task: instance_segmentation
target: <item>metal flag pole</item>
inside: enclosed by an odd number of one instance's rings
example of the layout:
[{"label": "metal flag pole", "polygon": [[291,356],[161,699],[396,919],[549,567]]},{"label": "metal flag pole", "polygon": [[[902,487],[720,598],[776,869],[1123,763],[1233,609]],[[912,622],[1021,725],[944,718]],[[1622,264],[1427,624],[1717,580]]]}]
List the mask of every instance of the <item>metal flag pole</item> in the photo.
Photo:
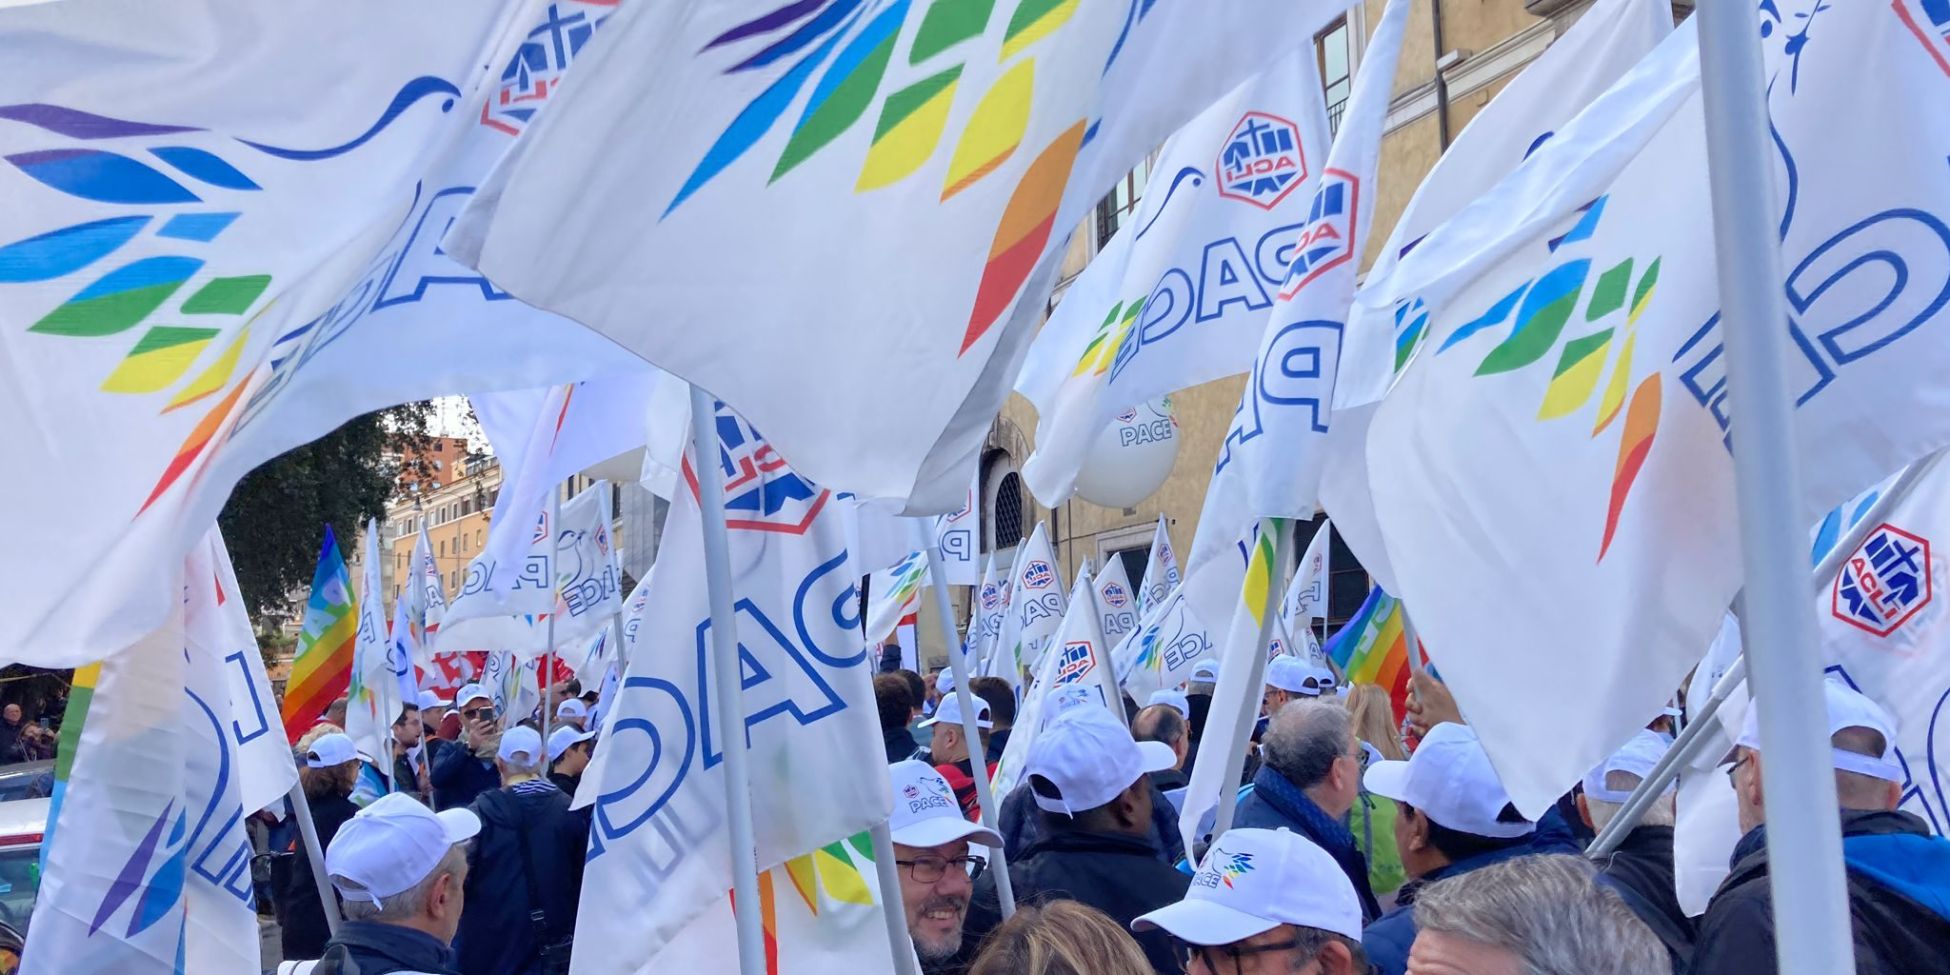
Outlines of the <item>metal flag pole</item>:
[{"label": "metal flag pole", "polygon": [[[1263,693],[1267,656],[1265,650],[1270,640],[1283,594],[1280,582],[1282,576],[1278,569],[1290,558],[1291,540],[1290,526],[1281,519],[1262,519],[1259,524],[1259,532],[1275,532],[1275,548],[1265,601],[1259,621],[1247,684],[1249,694]],[[1241,747],[1225,756],[1225,775],[1221,780],[1212,838],[1221,836],[1232,826],[1244,767],[1246,747],[1258,711],[1249,701],[1240,708],[1233,740]]]},{"label": "metal flag pole", "polygon": [[745,728],[741,669],[735,619],[722,478],[716,462],[720,446],[715,423],[715,398],[694,384],[690,389],[691,432],[699,495],[712,645],[712,734],[722,747],[733,876],[733,892],[739,966],[742,975],[765,975],[766,967]]},{"label": "metal flag pole", "polygon": [[[971,772],[975,785],[983,825],[998,833],[999,808],[986,767],[985,755],[978,763],[977,755],[981,746],[974,696],[969,687],[971,674],[964,650],[954,631],[952,609],[937,539],[924,523],[916,521],[915,530],[928,562],[929,579],[934,595],[937,616],[948,655],[955,693],[962,718],[964,736],[969,745]],[[1013,916],[1015,902],[1003,847],[996,845],[989,848],[989,869],[993,872],[1003,919]]]},{"label": "metal flag pole", "polygon": [[870,833],[884,919],[887,927],[895,975],[918,975],[918,960],[913,949],[900,890],[898,873],[889,822],[884,820],[872,826]]},{"label": "metal flag pole", "polygon": [[[1614,818],[1588,848],[1588,856],[1596,857],[1610,854],[1637,823],[1653,801],[1712,738],[1705,730],[1713,726],[1713,717],[1733,691],[1744,683],[1747,668],[1744,649],[1699,707],[1686,717],[1688,722],[1667,753],[1672,761],[1661,760],[1644,778]],[[1911,465],[1871,505],[1837,541],[1812,571],[1813,587],[1817,592],[1839,573],[1841,565],[1883,519],[1883,515],[1947,455],[1940,453]]]},{"label": "metal flag pole", "polygon": [[1701,79],[1730,414],[1738,420],[1733,461],[1745,582],[1744,644],[1765,649],[1748,661],[1766,767],[1763,781],[1777,954],[1781,975],[1818,975],[1855,970],[1842,852],[1838,800],[1825,724],[1807,719],[1825,710],[1813,606],[1805,574],[1805,527],[1797,514],[1801,492],[1792,425],[1794,397],[1788,383],[1783,325],[1788,322],[1774,185],[1775,154],[1770,135],[1756,9],[1744,0],[1707,0],[1698,6]]},{"label": "metal flag pole", "polygon": [[303,791],[301,768],[300,778],[289,791],[288,796],[319,894],[329,932],[333,935],[338,934],[342,921],[340,907],[326,870],[324,853],[308,803]]}]

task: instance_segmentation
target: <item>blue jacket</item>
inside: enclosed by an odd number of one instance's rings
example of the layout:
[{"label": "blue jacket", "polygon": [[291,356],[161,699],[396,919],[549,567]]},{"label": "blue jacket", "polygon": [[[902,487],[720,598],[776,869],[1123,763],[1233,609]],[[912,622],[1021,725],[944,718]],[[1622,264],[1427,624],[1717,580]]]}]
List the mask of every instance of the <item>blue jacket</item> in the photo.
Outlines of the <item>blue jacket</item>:
[{"label": "blue jacket", "polygon": [[1376,920],[1381,912],[1371,888],[1366,859],[1358,849],[1355,838],[1344,823],[1330,816],[1308,797],[1301,788],[1270,767],[1262,766],[1254,776],[1252,789],[1239,799],[1233,822],[1233,828],[1288,829],[1306,838],[1330,854],[1348,877],[1361,901],[1364,924]]},{"label": "blue jacket", "polygon": [[[483,823],[470,849],[464,907],[454,944],[460,971],[470,975],[536,975],[540,970],[540,948],[573,935],[588,841],[589,819],[568,809],[570,798],[548,780],[532,780],[482,794],[472,807]],[[533,882],[546,923],[546,938],[538,944],[531,918],[530,888],[519,844],[525,834],[533,867]]]},{"label": "blue jacket", "polygon": [[453,742],[439,749],[430,772],[430,782],[433,793],[433,808],[437,811],[453,808],[464,808],[472,804],[480,795],[500,788],[499,775],[492,762],[479,759],[463,743]]},{"label": "blue jacket", "polygon": [[1407,883],[1397,893],[1397,906],[1364,928],[1362,940],[1370,962],[1381,975],[1405,975],[1407,958],[1417,933],[1413,907],[1417,891],[1428,884],[1447,877],[1458,876],[1489,865],[1522,856],[1551,851],[1539,851],[1533,842],[1519,844],[1453,863]]},{"label": "blue jacket", "polygon": [[[1843,810],[1841,816],[1849,902],[1858,974],[1899,975],[1950,972],[1950,841],[1932,835],[1924,821],[1907,812]],[[1750,831],[1735,847],[1732,868],[1701,919],[1690,971],[1699,975],[1765,975],[1777,971],[1765,826]]]}]

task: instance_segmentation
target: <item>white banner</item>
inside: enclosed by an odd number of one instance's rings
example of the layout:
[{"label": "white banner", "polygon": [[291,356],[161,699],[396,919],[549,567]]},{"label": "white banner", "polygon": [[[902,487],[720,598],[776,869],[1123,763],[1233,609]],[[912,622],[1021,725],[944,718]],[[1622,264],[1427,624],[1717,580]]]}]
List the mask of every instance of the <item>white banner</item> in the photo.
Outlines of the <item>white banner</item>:
[{"label": "white banner", "polygon": [[1007,795],[1019,783],[1029,753],[1049,717],[1052,696],[1066,688],[1078,688],[1087,700],[1122,716],[1123,703],[1110,663],[1109,652],[1090,593],[1091,579],[1080,571],[1072,589],[1067,613],[1023,698],[1022,709],[995,771],[994,788],[996,796]]},{"label": "white banner", "polygon": [[[738,638],[746,659],[743,732],[749,741],[758,864],[764,870],[844,839],[889,815],[891,800],[884,764],[857,760],[880,739],[866,651],[860,646],[855,578],[830,492],[803,481],[781,463],[767,462],[756,478],[727,485],[727,525],[737,604]],[[575,955],[575,975],[667,971],[672,939],[723,900],[731,885],[721,750],[711,715],[711,623],[704,579],[700,514],[693,490],[683,490],[673,502],[640,636],[660,651],[633,655],[607,722],[608,731],[579,793],[593,797],[593,826],[577,931],[578,944],[605,946]],[[732,481],[751,459],[778,457],[748,424],[721,411],[722,452],[706,472]],[[824,865],[859,873],[856,860]]]},{"label": "white banner", "polygon": [[11,327],[0,338],[17,387],[0,414],[0,454],[38,476],[7,479],[0,501],[8,511],[77,514],[24,520],[15,540],[38,557],[0,568],[0,589],[13,595],[0,640],[22,662],[70,666],[151,632],[178,597],[155,570],[181,560],[245,472],[370,410],[460,390],[531,386],[574,379],[621,354],[612,343],[563,319],[532,310],[442,254],[437,235],[549,94],[613,5],[555,0],[270,5],[242,0],[89,0],[9,10],[0,26],[0,132],[0,196],[0,308]]},{"label": "white banner", "polygon": [[1033,342],[1015,386],[1038,410],[1035,450],[1023,466],[1023,479],[1042,503],[1053,506],[1069,498],[1091,443],[1120,410],[1202,383],[1246,371],[1295,251],[1331,141],[1313,46],[1296,45],[1294,51],[1208,107],[1163,145],[1138,208],[1072,284]]},{"label": "white banner", "polygon": [[1093,581],[1090,588],[1106,646],[1114,646],[1138,626],[1137,596],[1130,582],[1122,559],[1113,553],[1107,559],[1106,564]]},{"label": "white banner", "polygon": [[[549,615],[555,616],[554,637],[558,646],[580,644],[622,610],[621,571],[609,530],[611,489],[607,482],[598,481],[560,506],[561,526],[551,531],[545,509],[530,534],[530,546],[519,570],[496,559],[491,550],[485,550],[471,561],[463,587],[444,617],[439,650],[474,649],[514,650],[529,656],[547,652]],[[513,580],[502,589],[494,580],[503,574]]]},{"label": "white banner", "polygon": [[998,637],[983,673],[1006,679],[1012,687],[1019,687],[1026,671],[1036,667],[1064,617],[1067,607],[1054,553],[1048,539],[1045,524],[1038,521],[1028,540],[1018,547],[1014,566],[1010,569],[1009,602]]},{"label": "white banner", "polygon": [[936,544],[940,555],[945,581],[948,585],[977,585],[980,581],[980,542],[981,524],[979,498],[979,469],[970,483],[963,503],[957,510],[937,517],[934,527]]},{"label": "white banner", "polygon": [[[1741,583],[1711,224],[1695,34],[1683,24],[1652,57],[1540,148],[1509,178],[1404,257],[1377,307],[1418,300],[1430,311],[1428,342],[1375,413],[1367,454],[1379,523],[1415,623],[1521,809],[1534,815],[1662,706],[1696,658]],[[1941,36],[1913,26],[1928,21],[1906,0],[1890,6],[1829,7],[1815,32],[1780,29],[1763,46],[1780,181],[1795,430],[1803,477],[1802,515],[1812,523],[1831,506],[1950,439],[1950,346],[1919,339],[1944,321],[1950,278],[1949,118],[1938,109],[1950,95]],[[1515,693],[1542,704],[1519,713],[1486,705]],[[1804,23],[1813,4],[1789,4],[1782,25]],[[1561,653],[1566,632],[1587,634],[1576,656]],[[1558,693],[1565,687],[1607,688],[1598,698]],[[1493,649],[1471,635],[1498,633]]]},{"label": "white banner", "polygon": [[1147,566],[1138,595],[1137,611],[1141,619],[1148,615],[1152,608],[1162,603],[1168,593],[1180,583],[1180,571],[1168,534],[1166,517],[1160,513],[1147,560]]},{"label": "white banner", "polygon": [[[347,698],[345,732],[353,739],[362,757],[372,762],[386,778],[391,779],[393,727],[403,708],[393,656],[397,643],[388,630],[384,605],[377,521],[368,519],[364,535],[357,605],[359,612]],[[404,597],[397,604],[404,607]]]}]

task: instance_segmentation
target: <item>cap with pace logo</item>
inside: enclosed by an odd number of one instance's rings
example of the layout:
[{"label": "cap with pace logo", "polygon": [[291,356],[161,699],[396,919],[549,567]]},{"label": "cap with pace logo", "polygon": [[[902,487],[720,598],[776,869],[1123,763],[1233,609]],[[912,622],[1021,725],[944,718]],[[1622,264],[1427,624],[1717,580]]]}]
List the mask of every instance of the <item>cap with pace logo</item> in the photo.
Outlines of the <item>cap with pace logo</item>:
[{"label": "cap with pace logo", "polygon": [[894,794],[894,805],[889,823],[893,842],[912,847],[933,847],[965,838],[992,847],[1001,846],[1001,837],[979,823],[971,822],[963,816],[953,792],[942,775],[926,763],[915,760],[905,760],[888,766]]},{"label": "cap with pace logo", "polygon": [[1352,884],[1330,855],[1307,839],[1288,830],[1241,828],[1227,831],[1214,842],[1193,878],[1183,900],[1138,917],[1131,924],[1136,931],[1160,928],[1185,941],[1200,945],[1224,945],[1244,940],[1286,924],[1323,930],[1358,940],[1363,932],[1361,906]]}]

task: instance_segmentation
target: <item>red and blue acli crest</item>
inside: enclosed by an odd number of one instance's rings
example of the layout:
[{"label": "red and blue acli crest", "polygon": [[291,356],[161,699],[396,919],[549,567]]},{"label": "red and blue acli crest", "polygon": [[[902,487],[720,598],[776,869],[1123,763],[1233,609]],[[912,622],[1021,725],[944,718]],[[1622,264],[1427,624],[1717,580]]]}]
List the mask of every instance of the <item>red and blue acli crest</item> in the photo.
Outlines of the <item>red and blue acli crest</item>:
[{"label": "red and blue acli crest", "polygon": [[1053,683],[1058,685],[1076,681],[1089,671],[1094,657],[1091,644],[1087,641],[1069,641],[1062,646],[1057,671]]},{"label": "red and blue acli crest", "polygon": [[[832,494],[794,473],[782,458],[751,425],[718,402],[715,422],[719,439],[718,469],[725,482],[726,528],[803,535]],[[689,457],[685,457],[684,476],[694,498],[698,496],[699,485]]]},{"label": "red and blue acli crest", "polygon": [[1106,605],[1114,609],[1121,609],[1130,603],[1130,595],[1124,586],[1114,581],[1110,581],[1102,588],[1100,595]]},{"label": "red and blue acli crest", "polygon": [[1831,611],[1836,618],[1877,636],[1888,636],[1917,614],[1934,596],[1930,567],[1930,542],[1926,539],[1883,522],[1870,532],[1860,547],[1844,562],[1833,588]]},{"label": "red and blue acli crest", "polygon": [[1306,180],[1307,170],[1299,126],[1289,120],[1263,112],[1251,111],[1244,115],[1224,141],[1217,163],[1218,189],[1221,196],[1240,200],[1271,211]]},{"label": "red and blue acli crest", "polygon": [[981,590],[981,601],[983,609],[987,611],[993,611],[1000,608],[1003,602],[1003,588],[998,585],[984,585]]},{"label": "red and blue acli crest", "polygon": [[1023,573],[1023,585],[1027,588],[1033,590],[1041,590],[1046,588],[1054,582],[1055,574],[1053,569],[1049,562],[1039,559],[1030,561]]},{"label": "red and blue acli crest", "polygon": [[1300,236],[1286,282],[1280,293],[1281,300],[1288,300],[1321,275],[1351,259],[1355,251],[1360,187],[1359,177],[1341,170],[1328,168],[1323,173],[1310,210],[1308,223]]},{"label": "red and blue acli crest", "polygon": [[575,3],[551,4],[541,22],[532,28],[505,66],[495,89],[483,104],[480,121],[483,125],[512,135],[519,135],[536,113],[557,91],[569,66],[609,15],[578,8],[615,6],[617,0],[581,0]]},{"label": "red and blue acli crest", "polygon": [[1920,0],[1919,6],[1926,23],[1918,22],[1905,0],[1897,0],[1892,6],[1897,16],[1915,35],[1946,75],[1950,75],[1950,0]]}]

